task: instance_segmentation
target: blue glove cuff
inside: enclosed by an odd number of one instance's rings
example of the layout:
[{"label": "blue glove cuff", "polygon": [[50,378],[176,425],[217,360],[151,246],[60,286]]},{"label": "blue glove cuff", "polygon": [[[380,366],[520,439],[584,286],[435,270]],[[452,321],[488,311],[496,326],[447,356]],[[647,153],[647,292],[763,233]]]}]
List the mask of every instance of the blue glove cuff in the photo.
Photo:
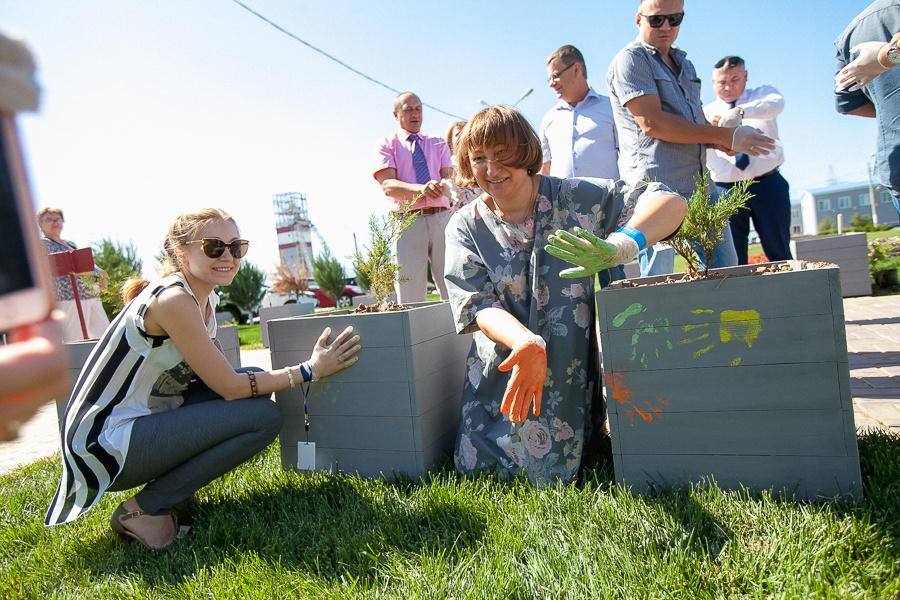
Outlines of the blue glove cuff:
[{"label": "blue glove cuff", "polygon": [[638,245],[639,249],[643,250],[647,245],[646,236],[638,230],[629,226],[622,226],[618,231],[630,237],[635,240]]}]

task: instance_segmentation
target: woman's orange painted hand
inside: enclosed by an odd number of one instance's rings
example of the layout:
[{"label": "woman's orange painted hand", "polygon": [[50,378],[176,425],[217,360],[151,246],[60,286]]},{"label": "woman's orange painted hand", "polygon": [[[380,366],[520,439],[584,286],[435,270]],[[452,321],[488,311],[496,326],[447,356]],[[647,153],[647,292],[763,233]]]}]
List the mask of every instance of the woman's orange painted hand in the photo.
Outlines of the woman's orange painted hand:
[{"label": "woman's orange painted hand", "polygon": [[501,412],[509,413],[511,423],[523,422],[527,417],[529,405],[533,403],[533,414],[539,417],[542,397],[542,390],[546,376],[547,366],[547,357],[542,338],[530,339],[516,345],[509,357],[499,365],[499,371],[512,371],[506,388],[501,406]]}]

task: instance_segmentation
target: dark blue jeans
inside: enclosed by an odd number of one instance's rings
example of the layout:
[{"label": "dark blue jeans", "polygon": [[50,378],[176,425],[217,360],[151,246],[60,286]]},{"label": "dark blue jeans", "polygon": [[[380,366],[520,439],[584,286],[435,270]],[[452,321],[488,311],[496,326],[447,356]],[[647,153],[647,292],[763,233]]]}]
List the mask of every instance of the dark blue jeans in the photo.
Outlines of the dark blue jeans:
[{"label": "dark blue jeans", "polygon": [[[738,264],[743,265],[748,264],[748,241],[751,218],[765,254],[769,261],[787,260],[792,258],[790,250],[790,207],[789,184],[778,171],[752,184],[747,190],[754,196],[747,202],[747,208],[741,209],[731,217],[729,222],[738,259]],[[716,183],[720,193],[730,189],[732,184]]]},{"label": "dark blue jeans", "polygon": [[[134,422],[124,466],[109,489],[114,492],[145,485],[134,497],[143,511],[153,516],[164,515],[199,489],[246,461],[265,448],[275,439],[282,427],[282,417],[274,402],[265,397],[227,401],[200,382],[184,393],[185,404],[176,409],[137,418]],[[261,371],[253,366],[238,371]]]}]

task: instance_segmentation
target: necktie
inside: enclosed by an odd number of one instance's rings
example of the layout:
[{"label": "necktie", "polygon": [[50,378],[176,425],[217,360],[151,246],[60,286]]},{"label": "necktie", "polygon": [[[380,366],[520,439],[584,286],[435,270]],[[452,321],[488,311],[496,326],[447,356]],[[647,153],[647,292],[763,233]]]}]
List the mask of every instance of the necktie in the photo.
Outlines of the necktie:
[{"label": "necktie", "polygon": [[[744,170],[748,167],[750,162],[750,157],[746,154],[740,153],[735,156],[735,165],[739,170]],[[736,104],[736,101],[731,101],[729,105],[730,108],[734,108]]]},{"label": "necktie", "polygon": [[411,134],[407,139],[413,143],[413,164],[416,175],[417,183],[422,184],[426,184],[431,179],[430,176],[427,163],[422,149],[419,144],[419,140],[417,134]]}]

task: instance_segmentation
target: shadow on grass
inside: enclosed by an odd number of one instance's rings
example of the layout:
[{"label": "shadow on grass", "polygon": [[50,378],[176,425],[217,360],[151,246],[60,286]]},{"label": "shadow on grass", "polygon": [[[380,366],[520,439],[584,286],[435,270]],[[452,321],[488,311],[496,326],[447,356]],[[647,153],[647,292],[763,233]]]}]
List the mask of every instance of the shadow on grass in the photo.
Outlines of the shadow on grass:
[{"label": "shadow on grass", "polygon": [[487,526],[481,517],[454,500],[452,495],[429,494],[427,499],[420,498],[421,486],[402,478],[375,483],[344,474],[300,476],[283,474],[275,486],[245,493],[237,498],[200,504],[187,514],[193,521],[194,537],[176,543],[171,550],[152,555],[132,544],[132,548],[121,550],[117,560],[110,560],[110,548],[100,546],[76,557],[72,568],[85,568],[99,575],[117,574],[130,577],[136,573],[150,585],[178,585],[183,579],[199,575],[220,565],[240,563],[246,555],[283,570],[301,572],[326,584],[344,580],[375,580],[384,557],[389,554],[409,557],[466,554],[456,551],[477,545]]}]

